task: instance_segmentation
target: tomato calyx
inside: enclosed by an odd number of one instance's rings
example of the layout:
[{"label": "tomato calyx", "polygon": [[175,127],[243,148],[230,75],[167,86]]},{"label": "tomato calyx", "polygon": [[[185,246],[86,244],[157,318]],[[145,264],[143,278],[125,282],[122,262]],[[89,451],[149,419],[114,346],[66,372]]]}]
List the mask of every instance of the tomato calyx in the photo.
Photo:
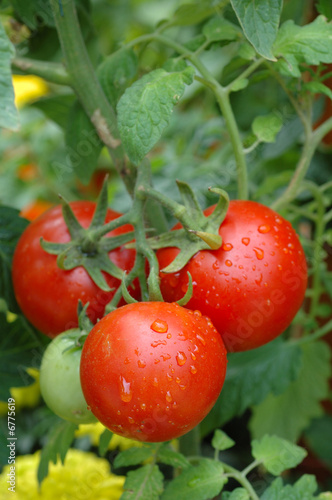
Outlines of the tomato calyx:
[{"label": "tomato calyx", "polygon": [[167,206],[175,216],[181,223],[183,227],[179,229],[152,237],[148,239],[150,247],[155,250],[167,247],[176,247],[180,249],[179,253],[173,261],[161,271],[164,273],[174,273],[180,271],[197,252],[201,250],[215,250],[221,247],[222,243],[222,239],[219,233],[220,226],[225,218],[229,204],[229,196],[224,190],[217,188],[209,188],[210,192],[219,195],[219,199],[213,212],[209,216],[205,216],[200,206],[194,193],[188,184],[183,182],[177,181],[178,188],[182,198],[183,206],[175,202],[167,203],[165,199],[160,199],[161,203]]},{"label": "tomato calyx", "polygon": [[121,216],[107,224],[104,223],[108,207],[106,181],[105,181],[99,197],[94,215],[90,225],[87,229],[81,226],[68,202],[61,197],[63,217],[67,226],[71,239],[68,243],[54,243],[41,238],[40,243],[42,247],[46,252],[57,256],[57,266],[64,270],[70,270],[80,266],[84,268],[97,286],[102,290],[107,292],[112,290],[107,283],[101,271],[103,271],[116,278],[121,280],[123,276],[123,270],[110,260],[108,253],[118,247],[127,243],[133,239],[133,232],[128,232],[117,236],[109,237],[103,236],[108,232],[123,225],[125,216]]}]

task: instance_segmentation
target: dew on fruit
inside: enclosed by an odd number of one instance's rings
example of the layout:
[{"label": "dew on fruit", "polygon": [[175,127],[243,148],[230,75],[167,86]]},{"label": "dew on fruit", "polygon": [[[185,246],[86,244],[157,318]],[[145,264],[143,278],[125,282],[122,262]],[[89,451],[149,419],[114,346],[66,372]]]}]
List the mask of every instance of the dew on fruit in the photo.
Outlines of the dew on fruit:
[{"label": "dew on fruit", "polygon": [[146,404],[142,403],[141,402],[140,407],[141,409],[145,411],[146,409]]},{"label": "dew on fruit", "polygon": [[279,268],[277,269],[281,271],[283,269],[281,264],[278,264],[277,268]]},{"label": "dew on fruit", "polygon": [[219,269],[219,261],[217,260],[212,264],[212,268],[215,270]]},{"label": "dew on fruit", "polygon": [[125,357],[124,364],[126,364],[130,363],[130,359],[127,357],[126,359]]},{"label": "dew on fruit", "polygon": [[199,334],[197,334],[196,337],[205,347],[206,343],[206,342],[204,338]]},{"label": "dew on fruit", "polygon": [[128,419],[129,423],[133,424],[134,423],[134,419],[133,418],[129,416]]},{"label": "dew on fruit", "polygon": [[156,347],[160,346],[161,345],[167,345],[167,340],[157,340],[153,342],[152,341],[151,346],[155,348]]},{"label": "dew on fruit", "polygon": [[154,332],[161,333],[166,333],[168,330],[168,325],[166,321],[158,319],[157,319],[151,324],[151,328]]},{"label": "dew on fruit", "polygon": [[120,376],[119,380],[120,384],[120,397],[122,401],[126,402],[130,402],[132,398],[132,392],[130,384],[130,382],[127,382],[123,376]]},{"label": "dew on fruit", "polygon": [[263,277],[262,273],[260,273],[260,277],[259,278],[255,280],[255,282],[257,285],[261,285],[261,284]]},{"label": "dew on fruit", "polygon": [[261,249],[257,247],[254,247],[253,249],[258,260],[262,260],[264,257],[264,251]]},{"label": "dew on fruit", "polygon": [[190,371],[192,374],[196,374],[197,372],[197,368],[195,366],[191,365],[190,367]]},{"label": "dew on fruit", "polygon": [[179,366],[183,366],[186,362],[187,358],[184,352],[180,351],[178,351],[176,357],[177,363]]},{"label": "dew on fruit", "polygon": [[282,224],[282,219],[281,219],[278,217],[276,217],[275,220],[276,223],[280,225]]},{"label": "dew on fruit", "polygon": [[146,362],[145,361],[140,359],[139,361],[138,359],[138,367],[140,368],[144,368],[146,366]]},{"label": "dew on fruit", "polygon": [[245,238],[241,238],[243,239],[241,240],[244,245],[247,246],[248,246],[250,242],[250,238],[246,237],[243,237]]},{"label": "dew on fruit", "polygon": [[224,243],[222,247],[222,248],[224,251],[228,251],[232,250],[233,246],[231,243]]},{"label": "dew on fruit", "polygon": [[227,267],[231,267],[233,264],[230,260],[226,260],[225,263],[225,264]]},{"label": "dew on fruit", "polygon": [[265,234],[269,232],[270,232],[271,228],[268,224],[264,224],[258,227],[258,232],[262,233],[260,234]]},{"label": "dew on fruit", "polygon": [[191,353],[191,357],[194,362],[196,359],[197,359],[195,354],[192,352]]},{"label": "dew on fruit", "polygon": [[153,382],[152,380],[152,385],[156,387],[158,386],[158,381],[157,377],[154,377]]},{"label": "dew on fruit", "polygon": [[169,332],[167,335],[167,339],[173,338],[172,337],[172,336]]},{"label": "dew on fruit", "polygon": [[161,359],[162,357],[163,361],[166,361],[170,359],[171,357],[171,355],[169,354],[161,354]]},{"label": "dew on fruit", "polygon": [[171,375],[168,373],[166,373],[166,377],[168,381],[172,381],[173,379],[172,375]]},{"label": "dew on fruit", "polygon": [[169,401],[169,403],[173,401],[172,395],[171,395],[170,391],[167,391],[165,398],[168,403]]}]

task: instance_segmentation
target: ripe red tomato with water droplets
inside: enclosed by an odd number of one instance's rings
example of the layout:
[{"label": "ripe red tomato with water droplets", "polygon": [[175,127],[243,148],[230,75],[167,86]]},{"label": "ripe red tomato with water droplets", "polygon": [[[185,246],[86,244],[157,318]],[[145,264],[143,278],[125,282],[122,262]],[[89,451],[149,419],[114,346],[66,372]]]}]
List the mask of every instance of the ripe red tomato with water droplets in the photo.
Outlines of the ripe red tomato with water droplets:
[{"label": "ripe red tomato with water droplets", "polygon": [[92,412],[100,422],[116,434],[142,441],[151,442],[167,441],[185,434],[199,423],[208,413],[216,401],[224,383],[227,361],[225,348],[221,338],[209,319],[201,315],[199,311],[191,311],[177,305],[160,302],[139,302],[118,308],[101,319],[90,332],[84,344],[81,359],[81,383],[84,396]]},{"label": "ripe red tomato with water droplets", "polygon": [[[223,243],[219,250],[204,250],[197,253],[180,272],[173,274],[161,273],[161,289],[165,300],[171,302],[178,300],[188,288],[188,271],[193,278],[193,296],[186,306],[191,309],[198,309],[210,318],[222,337],[228,351],[244,351],[258,347],[270,341],[282,333],[290,324],[302,304],[307,284],[307,267],[304,252],[298,237],[290,223],[268,207],[256,202],[235,200],[230,202],[229,210],[219,230]],[[158,251],[157,255],[161,270],[170,264],[180,251],[176,248],[166,248]],[[214,207],[210,207],[205,212],[206,216],[214,211]],[[178,229],[180,224],[173,228]]]},{"label": "ripe red tomato with water droplets", "polygon": [[[90,303],[87,311],[88,315],[93,323],[103,316],[106,304],[110,301],[119,285],[119,280],[103,272],[108,284],[113,290],[108,292],[102,291],[92,280],[86,271],[81,267],[66,271],[61,269],[57,266],[57,256],[50,254],[43,250],[40,244],[41,237],[48,241],[62,243],[70,241],[70,234],[63,218],[61,205],[57,205],[43,213],[40,217],[30,223],[21,236],[14,253],[12,271],[14,290],[17,301],[24,314],[35,327],[51,338],[66,330],[77,327],[77,308],[79,299],[83,304]],[[69,203],[80,224],[86,229],[89,225],[93,217],[96,206],[96,202],[84,201],[78,201]],[[133,267],[135,258],[135,250],[119,247],[109,253],[110,259],[122,269],[128,271]],[[132,230],[131,225],[125,225],[107,234],[107,236],[122,234]],[[109,209],[105,219],[106,223],[122,215]],[[130,292],[137,298],[139,294],[138,286]]]}]

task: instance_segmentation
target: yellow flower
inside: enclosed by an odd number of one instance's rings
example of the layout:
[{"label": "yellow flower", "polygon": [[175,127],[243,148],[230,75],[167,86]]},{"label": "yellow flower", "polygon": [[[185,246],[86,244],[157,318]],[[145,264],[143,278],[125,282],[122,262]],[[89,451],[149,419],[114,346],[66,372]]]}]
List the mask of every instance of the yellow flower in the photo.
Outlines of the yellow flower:
[{"label": "yellow flower", "polygon": [[15,103],[18,108],[22,107],[27,103],[31,102],[44,95],[48,93],[48,88],[46,82],[42,79],[36,76],[30,75],[13,75],[13,84],[15,95]]},{"label": "yellow flower", "polygon": [[[75,434],[76,438],[77,437],[89,436],[93,446],[99,446],[99,441],[100,435],[104,432],[105,428],[100,422],[90,424],[81,424]],[[134,446],[141,446],[140,442],[126,438],[113,434],[109,444],[109,449],[114,449],[118,448],[121,450],[125,450]]]},{"label": "yellow flower", "polygon": [[48,476],[43,481],[39,491],[37,479],[37,469],[39,461],[39,451],[32,455],[19,456],[16,460],[15,467],[15,495],[8,489],[11,485],[7,482],[9,478],[9,466],[5,467],[0,477],[1,500],[10,500],[14,499],[20,500],[118,500],[122,494],[125,477],[112,474],[107,460],[100,458],[93,454],[74,449],[69,449],[63,466],[59,460],[56,465],[50,463]]},{"label": "yellow flower", "polygon": [[[40,400],[39,372],[39,370],[31,368],[27,368],[27,373],[32,376],[35,380],[31,385],[22,387],[14,388],[10,389],[11,396],[15,401],[15,412],[19,411],[23,408],[34,408],[39,404]],[[6,415],[8,411],[8,406],[7,402],[0,402],[0,415]]]}]

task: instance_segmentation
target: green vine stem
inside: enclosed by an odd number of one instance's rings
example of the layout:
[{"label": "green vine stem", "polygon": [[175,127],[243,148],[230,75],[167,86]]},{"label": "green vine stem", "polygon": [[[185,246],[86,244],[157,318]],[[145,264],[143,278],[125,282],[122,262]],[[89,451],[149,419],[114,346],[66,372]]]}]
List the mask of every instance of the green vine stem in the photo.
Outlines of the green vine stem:
[{"label": "green vine stem", "polygon": [[52,83],[62,85],[66,85],[71,86],[72,82],[70,77],[68,73],[62,64],[58,63],[51,62],[47,62],[25,58],[14,58],[12,61],[12,68],[18,70],[31,74],[38,76]]},{"label": "green vine stem", "polygon": [[136,169],[125,161],[125,154],[119,136],[115,112],[108,101],[100,85],[86,49],[78,21],[74,0],[68,0],[62,4],[62,10],[60,11],[58,0],[50,0],[51,6],[64,58],[64,63],[70,78],[72,86],[75,91],[87,114],[90,118],[95,127],[100,138],[107,147],[116,169],[123,180],[127,188],[129,193],[133,192],[135,180]]},{"label": "green vine stem", "polygon": [[[226,472],[225,476],[227,477],[234,478],[242,487],[246,489],[251,499],[252,500],[259,500],[259,497],[246,477],[245,472],[241,472],[236,469],[225,463],[221,462]],[[254,467],[255,467],[259,464],[256,462],[254,462]]]},{"label": "green vine stem", "polygon": [[[227,87],[223,87],[214,77],[205,65],[201,61],[194,52],[189,51],[185,46],[161,34],[158,30],[154,33],[141,36],[127,44],[128,47],[137,45],[137,44],[149,41],[157,41],[164,45],[174,49],[175,51],[193,64],[199,72],[203,78],[197,78],[214,92],[217,101],[224,118],[229,135],[233,148],[236,163],[238,186],[238,199],[248,199],[248,178],[246,160],[241,138],[240,134],[229,99],[231,84]],[[261,64],[257,62],[253,66],[252,71],[256,69],[256,65]]]},{"label": "green vine stem", "polygon": [[200,435],[200,431],[199,424],[190,431],[179,438],[179,445],[180,451],[184,456],[188,457],[195,456],[201,456],[200,444],[201,440]]}]

